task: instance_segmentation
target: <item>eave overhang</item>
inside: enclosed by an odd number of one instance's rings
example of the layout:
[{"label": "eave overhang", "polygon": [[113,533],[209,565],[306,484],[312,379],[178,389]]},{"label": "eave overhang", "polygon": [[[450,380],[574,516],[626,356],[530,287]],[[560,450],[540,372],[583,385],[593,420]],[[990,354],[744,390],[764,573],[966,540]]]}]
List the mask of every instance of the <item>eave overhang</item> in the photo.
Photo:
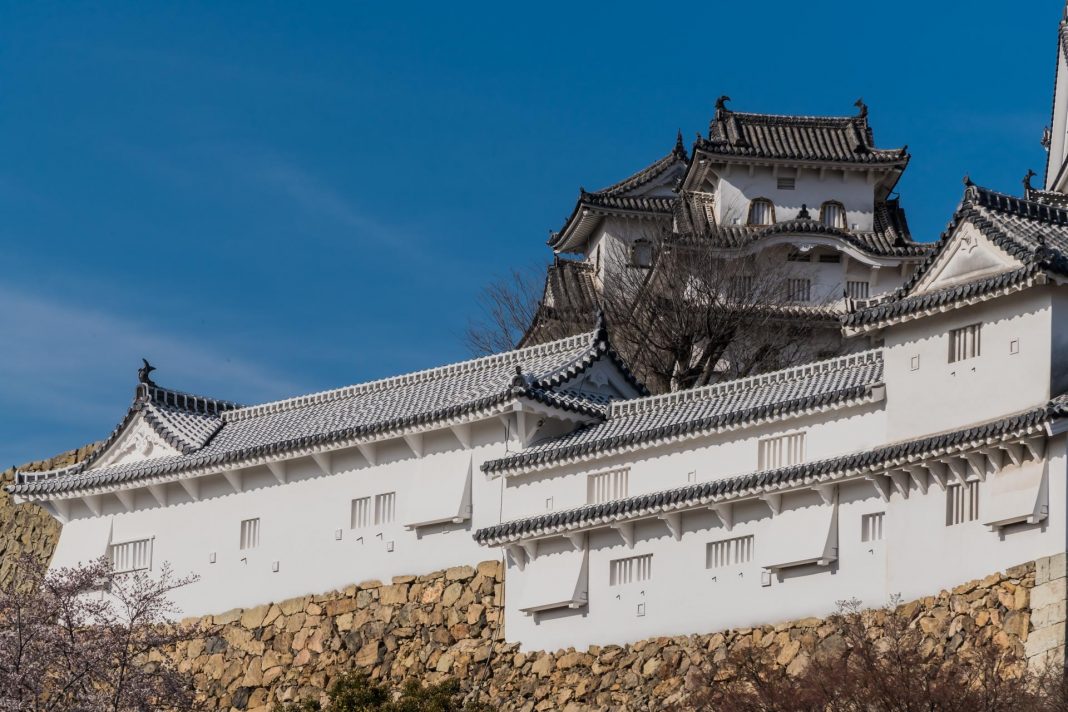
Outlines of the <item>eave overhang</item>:
[{"label": "eave overhang", "polygon": [[884,493],[894,486],[890,471],[902,474],[906,482],[922,480],[924,492],[932,480],[944,487],[947,483],[947,469],[943,460],[961,457],[972,452],[984,453],[1007,443],[1023,440],[1029,443],[1045,439],[1055,426],[1063,428],[1063,405],[1051,405],[949,433],[898,443],[874,450],[770,471],[765,471],[568,510],[504,523],[475,531],[474,539],[484,546],[498,546],[607,528],[646,519],[661,518],[665,515],[710,508],[716,511],[718,506],[796,491],[816,489],[827,501],[828,487],[846,482],[875,479],[875,485]]}]

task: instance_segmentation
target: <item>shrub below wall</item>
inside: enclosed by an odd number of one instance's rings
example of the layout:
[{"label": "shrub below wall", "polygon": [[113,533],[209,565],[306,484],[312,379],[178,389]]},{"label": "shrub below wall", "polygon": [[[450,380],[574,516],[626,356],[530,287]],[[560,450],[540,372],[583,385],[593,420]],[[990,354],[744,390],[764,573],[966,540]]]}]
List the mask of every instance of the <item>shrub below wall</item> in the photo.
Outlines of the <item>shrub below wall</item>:
[{"label": "shrub below wall", "polygon": [[[702,677],[702,669],[721,661],[737,646],[754,645],[770,649],[780,666],[799,670],[813,654],[839,651],[844,644],[822,620],[814,618],[782,624],[706,635],[660,638],[623,646],[598,646],[582,652],[522,653],[517,645],[501,642],[503,580],[501,563],[492,561],[416,577],[397,577],[389,584],[370,582],[325,595],[311,596],[204,618],[213,633],[180,646],[180,668],[191,673],[207,708],[269,711],[275,704],[319,697],[342,672],[359,669],[394,686],[411,677],[431,683],[455,678],[469,698],[503,710],[604,709],[656,710],[684,700],[690,686]],[[995,645],[1024,659],[1063,655],[1064,619],[1044,601],[1038,629],[1032,617],[1031,598],[1033,589],[1054,595],[1064,588],[1064,555],[1017,567],[902,606],[899,611],[924,632],[924,645],[933,655],[948,655],[979,645]]]}]

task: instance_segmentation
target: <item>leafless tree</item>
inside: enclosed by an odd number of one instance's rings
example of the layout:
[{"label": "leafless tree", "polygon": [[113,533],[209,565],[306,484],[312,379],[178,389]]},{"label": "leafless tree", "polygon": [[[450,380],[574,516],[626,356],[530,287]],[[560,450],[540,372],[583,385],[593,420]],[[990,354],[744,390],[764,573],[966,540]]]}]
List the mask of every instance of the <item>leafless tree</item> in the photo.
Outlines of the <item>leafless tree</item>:
[{"label": "leafless tree", "polygon": [[0,710],[36,712],[132,712],[191,709],[191,681],[177,671],[163,652],[196,633],[193,628],[172,624],[167,618],[174,613],[169,594],[194,579],[176,577],[166,565],[156,576],[143,572],[114,574],[105,559],[84,566],[48,571],[40,561],[27,557],[19,561],[12,579],[0,591]]},{"label": "leafless tree", "polygon": [[723,663],[711,664],[693,681],[696,691],[680,709],[701,711],[774,712],[1048,712],[1067,709],[1063,668],[1030,673],[1016,646],[1001,646],[975,632],[976,643],[968,647],[958,643],[952,650],[928,644],[922,631],[896,608],[862,612],[856,602],[847,602],[828,622],[832,629],[824,640],[835,643],[806,653],[812,655],[801,671],[789,672],[776,662],[773,649],[753,645],[734,650]]},{"label": "leafless tree", "polygon": [[[593,278],[598,302],[593,308],[604,312],[614,345],[653,392],[681,390],[786,367],[836,353],[840,346],[836,318],[827,304],[842,295],[811,293],[785,248],[756,253],[725,249],[717,242],[702,238],[686,238],[654,224],[631,244],[606,245],[602,259],[606,262]],[[544,301],[544,287],[531,272],[515,272],[511,278],[490,283],[479,299],[484,318],[471,323],[466,341],[475,353],[486,354],[514,348],[524,336],[539,343],[591,329],[595,314]]]},{"label": "leafless tree", "polygon": [[788,261],[785,249],[759,253],[727,252],[710,241],[701,239],[660,239],[649,268],[634,267],[627,254],[617,254],[613,262],[619,265],[617,275],[603,286],[603,309],[610,325],[613,342],[653,392],[681,390],[795,365],[821,355],[812,351],[822,332],[827,348],[837,348],[836,322],[826,303],[839,295],[812,294],[810,281],[799,276],[796,264]]},{"label": "leafless tree", "polygon": [[495,279],[485,286],[478,298],[478,316],[469,320],[464,340],[473,354],[486,355],[513,349],[519,344],[538,316],[543,289],[544,267],[539,265],[510,271],[508,275]]}]

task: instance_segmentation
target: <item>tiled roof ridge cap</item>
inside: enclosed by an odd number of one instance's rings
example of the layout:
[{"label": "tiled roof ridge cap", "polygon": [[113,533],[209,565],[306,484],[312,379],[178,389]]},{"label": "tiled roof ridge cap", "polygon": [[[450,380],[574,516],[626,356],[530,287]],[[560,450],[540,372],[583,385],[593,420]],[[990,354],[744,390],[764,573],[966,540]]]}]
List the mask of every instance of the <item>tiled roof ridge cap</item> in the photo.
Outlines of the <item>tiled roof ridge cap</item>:
[{"label": "tiled roof ridge cap", "polygon": [[245,407],[238,403],[210,397],[179,391],[154,384],[142,383],[138,385],[135,400],[140,400],[161,407],[169,407],[204,414],[213,415]]},{"label": "tiled roof ridge cap", "polygon": [[1054,222],[1062,224],[1068,224],[1068,210],[1037,201],[1010,195],[975,185],[970,185],[966,190],[963,205],[971,204],[1028,219],[1044,222]]},{"label": "tiled roof ridge cap", "polygon": [[693,389],[623,401],[614,401],[609,406],[609,418],[646,412],[681,403],[690,403],[765,385],[785,382],[808,376],[882,361],[882,349],[879,348],[801,365],[765,374],[751,376]]},{"label": "tiled roof ridge cap", "polygon": [[226,421],[232,422],[268,414],[380,391],[399,386],[425,382],[447,376],[464,373],[490,366],[516,362],[522,358],[543,356],[578,347],[584,344],[595,346],[597,334],[588,332],[556,341],[423,370],[362,383],[247,407],[226,412],[223,416]]},{"label": "tiled roof ridge cap", "polygon": [[824,115],[802,114],[783,114],[752,112],[741,112],[728,109],[723,112],[723,118],[730,116],[744,120],[753,120],[771,123],[811,123],[815,125],[830,125],[843,127],[854,124],[868,125],[868,120],[866,116],[850,115]]},{"label": "tiled roof ridge cap", "polygon": [[684,152],[680,155],[677,141],[669,153],[656,160],[652,163],[621,180],[606,187],[594,191],[590,191],[580,188],[580,193],[584,195],[598,195],[611,196],[637,188],[648,183],[656,178],[676,163],[684,163],[688,160]]}]

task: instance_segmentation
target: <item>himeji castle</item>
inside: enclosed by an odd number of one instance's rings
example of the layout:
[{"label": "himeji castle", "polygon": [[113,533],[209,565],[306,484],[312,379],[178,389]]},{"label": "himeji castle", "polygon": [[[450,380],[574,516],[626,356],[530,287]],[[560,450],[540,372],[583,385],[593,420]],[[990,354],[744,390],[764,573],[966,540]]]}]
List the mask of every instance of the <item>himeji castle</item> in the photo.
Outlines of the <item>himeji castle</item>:
[{"label": "himeji castle", "polygon": [[[966,182],[959,205],[937,243],[914,242],[894,189],[909,160],[905,148],[876,148],[866,106],[850,117],[824,118],[737,113],[721,99],[708,133],[688,148],[680,140],[666,157],[606,190],[582,193],[565,225],[550,239],[555,252],[541,324],[570,310],[586,319],[584,333],[543,342],[534,323],[521,348],[457,364],[248,407],[155,384],[146,363],[127,413],[90,458],[64,470],[18,474],[10,493],[44,507],[63,524],[53,567],[109,556],[117,572],[157,569],[165,562],[200,579],[177,594],[182,612],[193,616],[501,557],[506,564],[505,636],[530,650],[615,643],[827,615],[845,598],[880,607],[893,597],[918,598],[1017,564],[1066,552],[1068,525],[1068,26],[1062,23],[1046,185],[1012,196]],[[618,270],[652,268],[659,234],[703,235],[725,251],[779,254],[815,294],[830,294],[843,353],[788,369],[674,393],[651,394],[612,345],[612,325],[597,316],[597,294]]]}]

